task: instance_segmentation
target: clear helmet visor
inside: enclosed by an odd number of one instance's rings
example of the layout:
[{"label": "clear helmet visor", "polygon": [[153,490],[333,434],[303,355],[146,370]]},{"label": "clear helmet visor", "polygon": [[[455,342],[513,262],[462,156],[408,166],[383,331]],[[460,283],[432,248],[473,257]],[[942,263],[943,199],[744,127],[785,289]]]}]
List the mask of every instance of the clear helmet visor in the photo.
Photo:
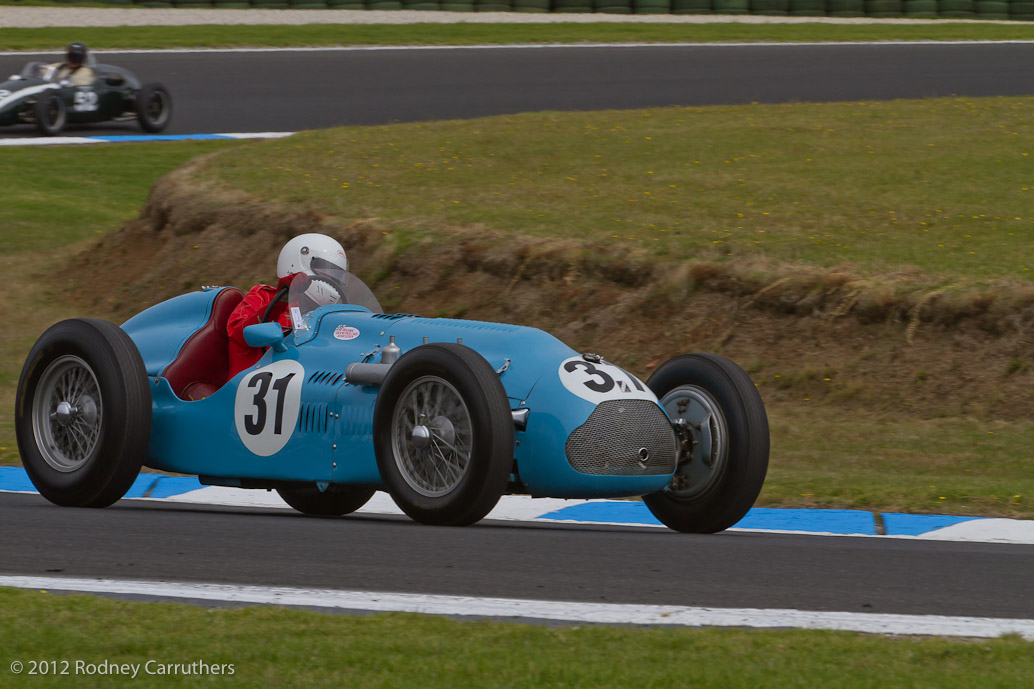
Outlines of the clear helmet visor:
[{"label": "clear helmet visor", "polygon": [[320,277],[340,285],[342,290],[346,287],[348,279],[347,261],[342,260],[338,261],[331,261],[319,256],[313,256],[310,263],[310,270],[314,277]]}]

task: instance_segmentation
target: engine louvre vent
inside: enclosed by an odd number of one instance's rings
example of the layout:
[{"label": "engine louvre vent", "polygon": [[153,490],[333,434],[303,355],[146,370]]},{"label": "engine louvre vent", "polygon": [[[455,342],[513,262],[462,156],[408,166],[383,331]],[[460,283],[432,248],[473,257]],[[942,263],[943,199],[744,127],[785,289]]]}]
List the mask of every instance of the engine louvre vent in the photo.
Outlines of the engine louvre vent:
[{"label": "engine louvre vent", "polygon": [[405,318],[414,318],[419,317],[414,314],[399,313],[395,314],[382,314],[372,314],[372,318],[376,319],[387,320],[397,320]]},{"label": "engine louvre vent", "polygon": [[677,459],[676,439],[670,421],[657,404],[649,400],[610,400],[600,403],[584,424],[570,434],[565,446],[566,457],[573,468],[583,474],[636,476],[666,474],[674,471]]},{"label": "engine louvre vent", "polygon": [[337,371],[314,371],[307,380],[308,384],[327,385],[333,386],[344,381],[345,374]]},{"label": "engine louvre vent", "polygon": [[327,432],[330,418],[330,411],[327,404],[302,404],[299,410],[297,429],[299,432],[323,434]]}]

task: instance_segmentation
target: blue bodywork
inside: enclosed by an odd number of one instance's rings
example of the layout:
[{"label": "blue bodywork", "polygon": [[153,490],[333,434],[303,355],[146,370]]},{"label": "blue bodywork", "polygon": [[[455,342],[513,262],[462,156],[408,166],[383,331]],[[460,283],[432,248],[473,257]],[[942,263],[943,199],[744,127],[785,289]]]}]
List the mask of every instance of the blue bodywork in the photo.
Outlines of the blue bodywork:
[{"label": "blue bodywork", "polygon": [[[674,469],[648,473],[634,468],[617,476],[578,471],[569,459],[569,438],[598,408],[593,393],[578,395],[563,381],[565,360],[572,375],[592,375],[593,366],[581,362],[581,356],[558,339],[538,329],[488,322],[374,313],[361,306],[341,305],[323,307],[310,315],[308,329],[286,335],[282,353],[270,347],[256,365],[235,376],[213,394],[196,402],[179,399],[162,373],[192,335],[208,321],[219,288],[185,294],[149,308],[122,325],[142,355],[151,384],[153,411],[152,433],[147,464],[157,470],[198,475],[206,484],[258,486],[263,481],[297,481],[382,486],[373,445],[373,418],[379,387],[348,383],[345,373],[350,363],[378,361],[378,353],[393,335],[403,354],[425,343],[458,341],[478,352],[498,372],[513,410],[529,409],[525,430],[517,426],[512,489],[536,496],[565,497],[639,496],[661,490],[670,482]],[[281,433],[264,445],[249,441],[241,426],[259,419],[255,405],[257,372],[272,371],[299,384],[297,398],[285,387],[276,419]],[[664,415],[652,394],[634,377],[610,365],[613,376],[628,376],[609,397],[655,406]],[[612,428],[614,435],[627,434],[628,428]],[[674,432],[671,436],[658,441],[674,445]]]}]

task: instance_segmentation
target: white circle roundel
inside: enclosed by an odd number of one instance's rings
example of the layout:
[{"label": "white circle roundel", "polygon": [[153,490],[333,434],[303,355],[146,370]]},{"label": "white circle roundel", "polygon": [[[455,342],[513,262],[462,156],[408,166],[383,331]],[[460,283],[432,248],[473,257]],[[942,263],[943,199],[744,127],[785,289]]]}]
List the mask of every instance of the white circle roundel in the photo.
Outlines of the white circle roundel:
[{"label": "white circle roundel", "polygon": [[281,450],[289,440],[297,423],[304,372],[303,366],[295,360],[281,360],[247,374],[237,388],[234,410],[235,425],[240,438],[249,451],[258,456],[270,456]]},{"label": "white circle roundel", "polygon": [[613,399],[626,400],[641,399],[657,401],[656,397],[646,385],[633,375],[614,365],[604,362],[591,362],[578,355],[566,359],[559,364],[558,375],[565,388],[574,394],[594,404]]}]

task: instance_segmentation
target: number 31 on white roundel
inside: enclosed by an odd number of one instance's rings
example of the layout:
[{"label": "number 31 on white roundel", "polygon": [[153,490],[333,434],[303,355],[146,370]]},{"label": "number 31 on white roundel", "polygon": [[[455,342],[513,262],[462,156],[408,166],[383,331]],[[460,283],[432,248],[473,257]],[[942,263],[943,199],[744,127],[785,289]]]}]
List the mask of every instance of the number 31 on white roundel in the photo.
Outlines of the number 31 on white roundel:
[{"label": "number 31 on white roundel", "polygon": [[298,417],[304,368],[298,361],[282,360],[251,372],[243,378],[237,389],[234,408],[235,425],[240,439],[251,453],[261,456],[270,456],[281,450],[286,444],[293,433]]},{"label": "number 31 on white roundel", "polygon": [[646,385],[633,375],[614,365],[603,362],[590,362],[579,356],[574,356],[562,361],[558,370],[558,374],[564,386],[572,393],[594,404],[598,404],[604,401],[616,399],[624,400],[641,399],[656,401],[656,397]]}]

